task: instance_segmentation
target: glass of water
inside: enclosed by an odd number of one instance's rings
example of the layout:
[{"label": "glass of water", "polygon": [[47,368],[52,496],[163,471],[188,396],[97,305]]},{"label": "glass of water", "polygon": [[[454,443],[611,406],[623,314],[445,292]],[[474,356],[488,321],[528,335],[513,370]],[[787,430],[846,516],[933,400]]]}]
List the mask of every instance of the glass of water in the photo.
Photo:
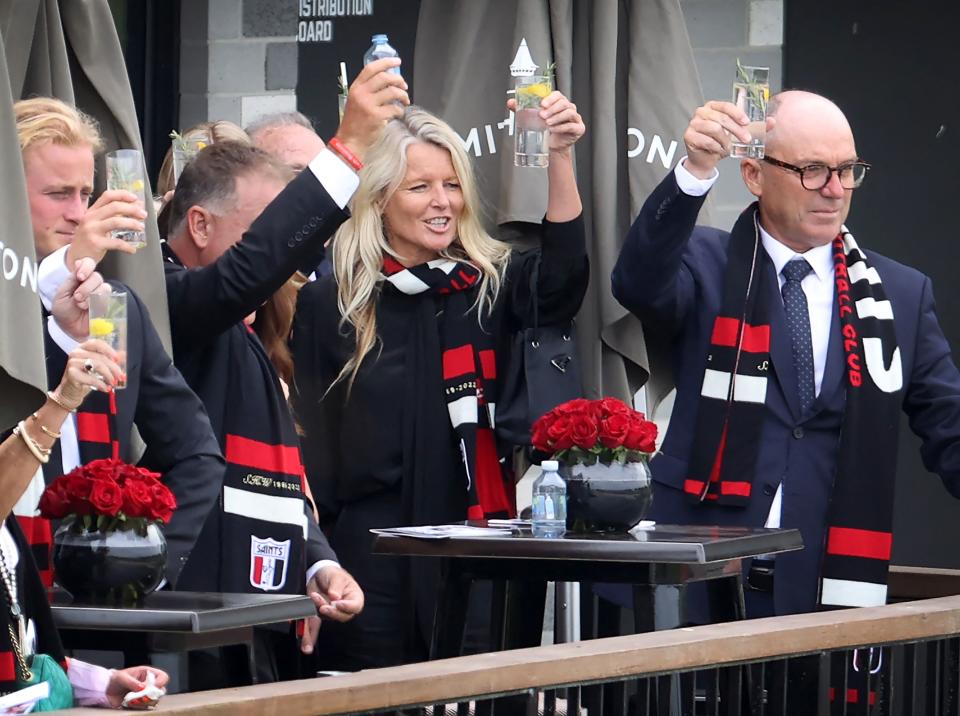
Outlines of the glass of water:
[{"label": "glass of water", "polygon": [[111,292],[98,294],[94,293],[89,296],[89,338],[103,340],[117,352],[117,361],[121,368],[122,374],[115,388],[121,389],[126,387],[127,346],[127,292]]},{"label": "glass of water", "polygon": [[[111,190],[126,190],[137,195],[141,208],[145,208],[146,194],[146,181],[142,156],[139,150],[123,149],[106,154],[107,188]],[[136,248],[141,248],[146,245],[145,232],[122,229],[112,231],[112,236],[123,240]]]},{"label": "glass of water", "polygon": [[516,76],[515,92],[516,108],[514,122],[515,154],[515,165],[519,167],[548,167],[548,147],[549,131],[545,121],[539,115],[541,101],[552,92],[552,78],[548,75]]},{"label": "glass of water", "polygon": [[749,122],[747,128],[751,135],[751,141],[747,144],[735,138],[732,143],[730,156],[736,158],[763,159],[765,150],[766,106],[770,96],[769,79],[769,67],[744,66],[737,62],[737,78],[733,86],[733,103],[747,115]]}]

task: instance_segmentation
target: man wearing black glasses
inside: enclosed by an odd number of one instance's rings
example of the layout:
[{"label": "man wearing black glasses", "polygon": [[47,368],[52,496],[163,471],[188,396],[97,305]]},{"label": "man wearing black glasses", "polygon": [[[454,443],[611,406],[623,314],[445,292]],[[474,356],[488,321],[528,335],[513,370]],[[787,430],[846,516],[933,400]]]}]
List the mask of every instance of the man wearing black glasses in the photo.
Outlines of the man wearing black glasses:
[{"label": "man wearing black glasses", "polygon": [[804,612],[818,607],[883,605],[892,540],[893,488],[901,409],[920,438],[925,466],[940,476],[951,493],[960,497],[960,377],[937,319],[930,280],[922,274],[868,250],[870,236],[855,236],[844,224],[852,198],[871,167],[858,157],[851,128],[840,109],[826,98],[792,90],[769,99],[765,157],[740,161],[741,176],[756,201],[743,212],[730,233],[695,225],[700,208],[735,137],[748,142],[747,117],[732,103],[711,101],[697,110],[683,136],[688,154],[649,197],[630,230],[612,276],[614,296],[650,328],[666,327],[673,335],[677,394],[668,433],[651,467],[656,485],[652,518],[667,523],[799,528],[805,549],[755,561],[747,567],[747,611],[750,616]]}]

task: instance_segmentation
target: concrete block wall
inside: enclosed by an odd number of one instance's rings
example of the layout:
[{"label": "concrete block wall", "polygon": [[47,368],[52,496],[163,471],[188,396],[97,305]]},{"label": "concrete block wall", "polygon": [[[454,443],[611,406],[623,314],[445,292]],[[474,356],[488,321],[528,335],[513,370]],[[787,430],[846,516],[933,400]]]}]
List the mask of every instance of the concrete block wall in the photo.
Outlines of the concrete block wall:
[{"label": "concrete block wall", "polygon": [[[681,0],[682,7],[705,99],[730,99],[737,57],[744,65],[770,66],[771,90],[775,92],[782,87],[783,0]],[[731,228],[739,214],[753,199],[741,182],[737,160],[729,159],[719,164],[720,178],[712,191],[713,201],[711,223],[720,228],[727,229]]]},{"label": "concrete block wall", "polygon": [[192,0],[181,5],[180,127],[186,128],[201,121],[227,119],[244,127],[265,113],[296,110],[297,56],[296,37],[297,13],[296,3],[274,0]]}]

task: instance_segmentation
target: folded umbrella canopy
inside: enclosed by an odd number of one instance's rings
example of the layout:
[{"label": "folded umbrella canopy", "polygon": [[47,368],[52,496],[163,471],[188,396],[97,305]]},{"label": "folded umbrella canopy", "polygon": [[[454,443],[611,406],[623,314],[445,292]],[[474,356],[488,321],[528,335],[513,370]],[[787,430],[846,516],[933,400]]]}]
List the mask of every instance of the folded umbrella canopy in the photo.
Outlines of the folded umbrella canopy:
[{"label": "folded umbrella canopy", "polygon": [[[14,100],[34,96],[53,96],[73,104],[99,121],[107,152],[119,148],[141,148],[137,118],[120,43],[107,0],[0,0],[0,179],[0,215],[5,220],[0,253],[0,428],[7,428],[38,406],[46,383],[40,303],[36,291],[36,264],[27,198],[12,109]],[[147,201],[147,246],[134,256],[108,256],[100,266],[104,276],[122,281],[135,289],[150,309],[151,317],[169,351],[169,326],[158,233],[152,203]],[[96,190],[103,190],[103,159],[98,156]]]}]

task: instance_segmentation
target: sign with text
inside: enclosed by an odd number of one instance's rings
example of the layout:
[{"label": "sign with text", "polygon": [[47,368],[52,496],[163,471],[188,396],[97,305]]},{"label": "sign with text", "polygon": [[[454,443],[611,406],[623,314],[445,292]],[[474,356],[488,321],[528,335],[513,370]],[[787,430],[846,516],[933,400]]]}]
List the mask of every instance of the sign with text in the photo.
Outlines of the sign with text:
[{"label": "sign with text", "polygon": [[403,61],[402,74],[412,89],[414,47],[420,4],[420,0],[298,0],[298,83],[297,87],[298,109],[312,119],[319,134],[326,139],[334,134],[338,125],[339,63],[344,62],[347,68],[348,82],[352,82],[362,68],[363,55],[369,47],[374,34],[385,33]]}]

